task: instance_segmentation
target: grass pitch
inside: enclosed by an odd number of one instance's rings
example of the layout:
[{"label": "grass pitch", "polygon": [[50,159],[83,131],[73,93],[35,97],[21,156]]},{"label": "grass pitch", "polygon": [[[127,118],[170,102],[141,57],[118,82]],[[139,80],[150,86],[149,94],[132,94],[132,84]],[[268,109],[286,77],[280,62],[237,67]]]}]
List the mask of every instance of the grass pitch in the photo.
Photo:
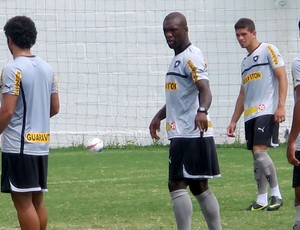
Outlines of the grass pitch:
[{"label": "grass pitch", "polygon": [[[49,169],[48,186],[49,192],[45,194],[49,217],[48,230],[86,230],[90,229],[111,230],[175,230],[176,226],[169,194],[167,187],[168,157],[168,147],[156,146],[150,147],[133,147],[113,149],[105,149],[102,153],[96,154],[86,151],[83,147],[52,150],[49,159]],[[210,180],[210,187],[217,197],[221,207],[222,226],[224,230],[248,230],[257,229],[276,230],[291,229],[294,219],[294,192],[291,186],[292,167],[287,162],[285,155],[285,146],[269,151],[277,169],[280,188],[285,202],[281,210],[270,212],[263,211],[251,212],[240,211],[249,205],[251,201],[256,200],[256,187],[253,174],[251,153],[242,146],[224,145],[218,147],[219,160],[222,176],[221,178]],[[18,223],[14,207],[8,194],[0,194],[0,205],[1,209],[0,230],[18,229]],[[193,206],[193,230],[208,229],[199,209],[196,199],[192,196]]]}]

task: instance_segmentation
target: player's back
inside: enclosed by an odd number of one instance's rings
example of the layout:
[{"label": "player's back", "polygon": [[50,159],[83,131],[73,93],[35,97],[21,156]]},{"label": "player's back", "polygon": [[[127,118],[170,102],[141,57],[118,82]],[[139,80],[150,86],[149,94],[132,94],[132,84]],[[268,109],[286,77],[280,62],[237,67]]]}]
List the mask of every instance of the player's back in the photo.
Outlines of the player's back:
[{"label": "player's back", "polygon": [[[51,66],[40,58],[35,56],[25,57],[22,56],[17,58],[5,67],[4,72],[10,79],[11,77],[12,85],[10,94],[18,95],[15,111],[10,123],[3,133],[3,151],[12,152],[22,152],[30,154],[47,154],[50,135],[50,104],[53,82],[53,72]],[[21,149],[20,143],[24,143],[24,149]]]}]

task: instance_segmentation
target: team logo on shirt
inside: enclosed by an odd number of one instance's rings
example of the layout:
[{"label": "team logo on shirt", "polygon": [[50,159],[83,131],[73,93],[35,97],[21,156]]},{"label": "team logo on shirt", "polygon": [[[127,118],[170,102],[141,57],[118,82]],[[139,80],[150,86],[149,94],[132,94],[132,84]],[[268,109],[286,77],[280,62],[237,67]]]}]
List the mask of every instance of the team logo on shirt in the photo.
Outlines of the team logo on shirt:
[{"label": "team logo on shirt", "polygon": [[174,63],[174,68],[177,68],[179,66],[180,62],[180,60],[176,60],[175,65]]},{"label": "team logo on shirt", "polygon": [[253,57],[253,61],[256,62],[257,62],[257,61],[259,57],[258,55],[257,55]]},{"label": "team logo on shirt", "polygon": [[50,133],[28,133],[27,132],[26,137],[27,142],[36,143],[49,143],[50,141]]},{"label": "team logo on shirt", "polygon": [[269,45],[268,48],[269,51],[272,57],[272,60],[275,65],[277,65],[279,63],[276,52],[274,51],[273,47]]},{"label": "team logo on shirt", "polygon": [[258,110],[262,111],[265,110],[265,105],[264,104],[260,104],[258,107]]},{"label": "team logo on shirt", "polygon": [[174,122],[167,122],[166,125],[166,131],[176,130],[176,123]]}]

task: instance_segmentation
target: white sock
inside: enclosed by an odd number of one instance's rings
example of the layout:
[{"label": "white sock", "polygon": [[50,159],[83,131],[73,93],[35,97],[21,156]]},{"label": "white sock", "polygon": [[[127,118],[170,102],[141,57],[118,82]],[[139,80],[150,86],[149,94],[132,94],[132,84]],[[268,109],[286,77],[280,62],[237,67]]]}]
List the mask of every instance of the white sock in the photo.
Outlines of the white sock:
[{"label": "white sock", "polygon": [[268,194],[266,193],[262,194],[258,194],[256,202],[257,203],[263,206],[267,205],[268,203]]},{"label": "white sock", "polygon": [[281,193],[280,192],[278,184],[276,187],[275,185],[275,187],[270,189],[271,196],[276,196],[280,198],[281,200],[282,198]]}]

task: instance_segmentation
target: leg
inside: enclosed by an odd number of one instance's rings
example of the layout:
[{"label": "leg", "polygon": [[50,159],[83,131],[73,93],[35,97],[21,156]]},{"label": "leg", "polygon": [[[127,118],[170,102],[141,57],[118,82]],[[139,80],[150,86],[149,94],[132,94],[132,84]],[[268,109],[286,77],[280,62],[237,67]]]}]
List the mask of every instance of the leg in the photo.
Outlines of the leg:
[{"label": "leg", "polygon": [[262,206],[264,210],[268,203],[268,192],[267,194],[268,188],[268,181],[264,171],[269,164],[271,164],[270,160],[263,159],[267,157],[265,157],[265,152],[260,152],[266,150],[256,150],[256,152],[253,152],[253,161],[254,177],[255,181],[256,179],[258,193],[256,202],[256,203]]},{"label": "leg", "polygon": [[[295,218],[294,225],[293,229],[298,230],[300,230],[300,169],[298,166],[294,166],[293,171],[293,181],[292,186],[294,189],[295,201],[294,199],[295,213]],[[296,158],[299,159],[300,157],[300,151],[296,151],[295,154]]]},{"label": "leg", "polygon": [[222,228],[221,224],[220,211],[220,207],[218,201],[214,195],[209,189],[207,180],[194,180],[189,183],[190,189],[193,194],[197,199],[200,205],[201,210],[204,216],[209,229],[210,230],[221,230]]},{"label": "leg", "polygon": [[32,194],[33,205],[34,205],[36,211],[39,218],[40,226],[40,230],[46,230],[48,218],[46,207],[43,198],[43,193],[41,192],[37,192]]},{"label": "leg", "polygon": [[20,224],[21,230],[40,230],[40,223],[38,215],[32,202],[32,193],[20,193],[12,192],[11,195],[14,205],[17,211],[18,219]]},{"label": "leg", "polygon": [[173,205],[173,209],[177,225],[177,229],[180,230],[191,230],[192,216],[192,204],[191,199],[187,190],[187,186],[186,182],[182,180],[180,181],[172,181],[170,180],[168,184],[171,197]]},{"label": "leg", "polygon": [[300,186],[297,187],[295,187],[295,207],[296,211],[295,224],[297,224],[300,230]]},{"label": "leg", "polygon": [[[254,146],[253,151],[255,170],[257,170],[256,174],[259,174],[261,179],[257,182],[260,183],[266,183],[264,178],[266,178],[268,183],[270,187],[271,195],[270,201],[267,210],[270,211],[276,210],[282,206],[283,202],[282,201],[282,197],[279,188],[278,183],[277,176],[274,164],[267,151],[267,146]],[[267,190],[266,189],[265,193],[267,194]]]}]

